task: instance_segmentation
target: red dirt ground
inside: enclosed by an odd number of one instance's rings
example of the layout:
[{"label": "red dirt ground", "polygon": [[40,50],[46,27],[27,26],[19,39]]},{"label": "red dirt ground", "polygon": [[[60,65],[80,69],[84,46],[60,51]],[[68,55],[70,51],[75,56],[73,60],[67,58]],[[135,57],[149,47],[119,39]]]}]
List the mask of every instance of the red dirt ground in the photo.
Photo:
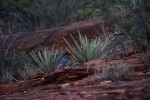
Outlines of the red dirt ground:
[{"label": "red dirt ground", "polygon": [[[149,59],[146,58],[147,54],[138,53],[127,57],[125,57],[121,59],[116,59],[108,61],[107,62],[113,65],[113,64],[120,63],[124,62],[132,65],[132,67],[135,67],[135,71],[131,76],[131,80],[129,81],[109,81],[109,80],[98,83],[98,84],[94,83],[93,75],[95,67],[93,66],[101,66],[103,62],[98,60],[88,62],[74,69],[70,69],[59,71],[57,71],[47,76],[39,75],[33,79],[28,81],[21,82],[5,85],[0,85],[0,100],[150,100],[150,63]],[[60,76],[66,76],[64,77],[58,77]],[[75,73],[79,73],[77,74],[75,76]]]}]

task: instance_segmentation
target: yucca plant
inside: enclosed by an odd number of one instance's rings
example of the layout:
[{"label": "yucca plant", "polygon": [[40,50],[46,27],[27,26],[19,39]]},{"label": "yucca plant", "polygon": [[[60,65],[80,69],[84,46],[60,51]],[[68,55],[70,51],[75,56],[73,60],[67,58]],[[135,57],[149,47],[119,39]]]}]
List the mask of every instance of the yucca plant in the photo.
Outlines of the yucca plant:
[{"label": "yucca plant", "polygon": [[58,65],[60,60],[64,54],[65,52],[63,49],[63,48],[55,50],[50,51],[49,52],[47,48],[45,48],[43,49],[36,54],[36,53],[32,51],[33,52],[30,52],[31,55],[33,59],[38,66],[39,68],[40,66],[40,71],[42,71],[44,73],[49,74],[54,71],[56,66]]},{"label": "yucca plant", "polygon": [[64,38],[65,41],[68,47],[67,50],[73,57],[74,58],[76,59],[74,60],[77,60],[81,62],[86,62],[92,60],[101,58],[101,52],[104,48],[106,44],[104,44],[97,38],[89,40],[86,36],[81,36],[80,32],[79,35],[79,42],[77,42],[77,40],[71,35],[70,34],[72,41],[73,39],[74,45],[69,44],[69,42]]}]

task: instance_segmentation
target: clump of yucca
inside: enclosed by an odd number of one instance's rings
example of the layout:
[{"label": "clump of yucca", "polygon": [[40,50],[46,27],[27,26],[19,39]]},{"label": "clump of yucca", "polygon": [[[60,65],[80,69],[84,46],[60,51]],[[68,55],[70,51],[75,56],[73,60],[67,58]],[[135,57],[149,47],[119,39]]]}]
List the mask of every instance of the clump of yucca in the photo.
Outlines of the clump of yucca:
[{"label": "clump of yucca", "polygon": [[86,36],[81,36],[83,35],[79,34],[79,42],[71,35],[70,34],[72,41],[73,39],[74,44],[72,45],[65,39],[64,39],[68,47],[67,50],[73,57],[76,61],[77,60],[81,62],[85,62],[90,61],[96,59],[100,59],[102,56],[102,52],[106,44],[104,44],[98,39],[100,38],[97,38],[89,40]]},{"label": "clump of yucca", "polygon": [[65,52],[62,48],[60,49],[49,51],[47,50],[49,49],[44,48],[44,50],[43,48],[41,52],[40,50],[37,54],[34,52],[33,51],[30,53],[34,61],[38,66],[40,71],[42,71],[44,73],[49,74],[54,71],[56,67],[59,63],[59,62],[63,56]]}]

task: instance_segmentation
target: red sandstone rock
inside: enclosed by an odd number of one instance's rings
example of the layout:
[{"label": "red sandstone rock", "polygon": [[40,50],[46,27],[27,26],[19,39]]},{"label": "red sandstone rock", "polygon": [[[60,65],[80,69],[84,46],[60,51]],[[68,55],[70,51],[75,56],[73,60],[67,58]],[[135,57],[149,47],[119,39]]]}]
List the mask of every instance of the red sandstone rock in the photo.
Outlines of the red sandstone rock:
[{"label": "red sandstone rock", "polygon": [[[55,28],[38,31],[25,33],[15,35],[8,38],[8,41],[10,41],[12,40],[10,47],[10,49],[13,49],[22,51],[26,51],[37,50],[41,49],[42,46],[45,46],[51,48],[54,43],[56,48],[59,47],[64,46],[66,45],[63,39],[63,37],[69,40],[70,36],[69,34],[71,34],[75,37],[79,36],[78,35],[78,29],[82,35],[87,35],[87,37],[91,38],[95,36],[94,34],[98,34],[95,31],[96,28],[99,28],[99,24],[100,25],[104,23],[102,20],[98,19],[94,20],[86,21],[79,22],[66,26]],[[105,26],[109,26],[111,24],[109,23],[105,23]],[[0,37],[0,41],[2,41],[1,39]]]},{"label": "red sandstone rock", "polygon": [[36,86],[46,84],[54,84],[52,83],[57,84],[61,84],[66,83],[72,81],[80,80],[88,76],[89,75],[93,74],[94,72],[95,71],[91,69],[87,71],[87,69],[80,68],[76,68],[74,69],[68,69],[57,71],[49,75],[42,78],[35,79],[33,80],[33,84],[31,85]]}]

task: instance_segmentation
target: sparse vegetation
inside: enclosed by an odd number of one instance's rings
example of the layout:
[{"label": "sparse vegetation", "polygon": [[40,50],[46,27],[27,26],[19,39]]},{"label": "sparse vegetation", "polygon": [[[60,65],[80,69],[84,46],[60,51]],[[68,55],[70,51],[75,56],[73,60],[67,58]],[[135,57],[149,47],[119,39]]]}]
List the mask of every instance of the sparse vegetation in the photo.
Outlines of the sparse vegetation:
[{"label": "sparse vegetation", "polygon": [[114,64],[116,63],[113,64],[105,62],[102,63],[102,64],[98,66],[97,64],[95,67],[93,78],[95,84],[99,84],[101,82],[105,80],[118,81],[127,81],[131,79],[131,76],[134,71],[134,67],[129,64],[122,62],[118,63]]},{"label": "sparse vegetation", "polygon": [[26,64],[32,64],[32,60],[28,55],[21,53],[11,52],[9,51],[8,53],[4,52],[1,52],[0,55],[0,83],[7,83],[14,82],[18,80],[22,80],[31,78],[32,76],[28,74],[27,73],[26,67],[24,67],[28,65]]},{"label": "sparse vegetation", "polygon": [[112,65],[108,63],[104,63],[101,68],[97,68],[95,71],[94,77],[97,79],[102,80],[100,79],[107,80],[111,80],[115,81],[122,80],[130,80],[130,76],[134,71],[134,67],[130,66],[129,64],[125,63],[121,62],[123,63],[114,64]]}]

